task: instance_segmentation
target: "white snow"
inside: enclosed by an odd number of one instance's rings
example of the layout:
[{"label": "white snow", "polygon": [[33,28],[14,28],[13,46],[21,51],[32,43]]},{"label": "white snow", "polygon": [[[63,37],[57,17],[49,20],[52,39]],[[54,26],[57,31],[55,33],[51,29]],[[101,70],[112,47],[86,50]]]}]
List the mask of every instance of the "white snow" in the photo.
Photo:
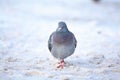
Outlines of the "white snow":
[{"label": "white snow", "polygon": [[[103,0],[99,3],[95,3],[90,0],[0,0],[0,80],[120,80],[120,0]],[[76,50],[74,54],[66,59],[65,58],[66,63],[65,67],[61,70],[56,68],[58,62],[50,53],[47,47],[47,42],[49,37],[52,32],[56,30],[59,21],[64,21],[67,23],[69,30],[73,32],[77,39],[78,44]]]}]

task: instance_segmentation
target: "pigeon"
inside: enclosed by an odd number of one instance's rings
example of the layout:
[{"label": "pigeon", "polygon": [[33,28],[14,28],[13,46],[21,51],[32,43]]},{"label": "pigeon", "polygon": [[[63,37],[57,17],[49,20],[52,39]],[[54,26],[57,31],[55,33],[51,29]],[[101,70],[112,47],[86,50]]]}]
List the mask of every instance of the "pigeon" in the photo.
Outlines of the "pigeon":
[{"label": "pigeon", "polygon": [[66,58],[72,55],[74,52],[77,45],[77,41],[73,33],[69,31],[65,22],[62,21],[58,23],[58,29],[57,27],[56,31],[53,32],[50,36],[48,42],[48,48],[51,53],[56,59],[60,60],[60,62],[58,66],[56,67],[59,68],[63,68],[65,63],[64,60]]}]

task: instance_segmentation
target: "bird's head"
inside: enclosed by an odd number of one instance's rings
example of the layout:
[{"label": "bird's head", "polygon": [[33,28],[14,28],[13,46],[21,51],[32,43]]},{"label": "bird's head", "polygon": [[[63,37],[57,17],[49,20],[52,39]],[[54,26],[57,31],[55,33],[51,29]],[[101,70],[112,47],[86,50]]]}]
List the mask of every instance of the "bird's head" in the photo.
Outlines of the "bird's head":
[{"label": "bird's head", "polygon": [[67,26],[65,22],[59,22],[58,25],[58,27],[56,31],[64,32],[68,31],[68,30]]}]

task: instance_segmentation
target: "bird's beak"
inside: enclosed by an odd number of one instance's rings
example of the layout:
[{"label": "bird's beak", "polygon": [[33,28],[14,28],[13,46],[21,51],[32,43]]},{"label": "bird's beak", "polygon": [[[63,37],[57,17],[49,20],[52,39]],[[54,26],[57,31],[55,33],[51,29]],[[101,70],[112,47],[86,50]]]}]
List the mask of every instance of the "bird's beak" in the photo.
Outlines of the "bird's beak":
[{"label": "bird's beak", "polygon": [[58,30],[61,30],[62,28],[63,27],[59,27]]}]

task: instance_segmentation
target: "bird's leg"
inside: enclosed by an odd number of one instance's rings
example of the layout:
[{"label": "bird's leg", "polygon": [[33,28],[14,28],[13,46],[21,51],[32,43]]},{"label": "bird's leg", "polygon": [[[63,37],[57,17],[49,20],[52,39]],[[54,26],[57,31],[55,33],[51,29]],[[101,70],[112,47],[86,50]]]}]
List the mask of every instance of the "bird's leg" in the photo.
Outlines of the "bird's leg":
[{"label": "bird's leg", "polygon": [[63,68],[65,63],[63,59],[62,59],[57,67],[57,68],[61,68],[62,69]]},{"label": "bird's leg", "polygon": [[61,61],[57,63],[60,64],[64,62],[64,60],[59,60]]}]

